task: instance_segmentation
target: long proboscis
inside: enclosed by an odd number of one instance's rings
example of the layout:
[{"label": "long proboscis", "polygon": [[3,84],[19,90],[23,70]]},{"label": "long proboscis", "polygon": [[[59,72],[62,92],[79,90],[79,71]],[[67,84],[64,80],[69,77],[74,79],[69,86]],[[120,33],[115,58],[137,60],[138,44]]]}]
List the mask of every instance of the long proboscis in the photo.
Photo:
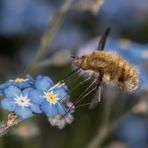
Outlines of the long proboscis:
[{"label": "long proboscis", "polygon": [[62,80],[63,83],[65,80],[66,80],[72,75],[80,70],[80,68],[78,68],[74,70],[67,74]]}]

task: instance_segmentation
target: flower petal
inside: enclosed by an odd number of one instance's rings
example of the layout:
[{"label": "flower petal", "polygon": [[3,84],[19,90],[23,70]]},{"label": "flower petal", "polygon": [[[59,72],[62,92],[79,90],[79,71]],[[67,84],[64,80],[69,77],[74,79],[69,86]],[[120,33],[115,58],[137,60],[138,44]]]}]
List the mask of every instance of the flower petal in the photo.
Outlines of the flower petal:
[{"label": "flower petal", "polygon": [[28,82],[33,83],[34,81],[33,77],[28,74],[27,73],[26,78],[30,81]]},{"label": "flower petal", "polygon": [[4,96],[3,95],[3,93],[1,89],[0,91],[0,97]]},{"label": "flower petal", "polygon": [[53,86],[54,83],[53,82],[49,77],[43,76],[38,76],[36,79],[35,84],[36,88],[42,91],[46,91],[47,90],[52,86]]},{"label": "flower petal", "polygon": [[33,112],[36,113],[42,113],[41,109],[40,109],[39,105],[38,105],[31,103],[30,107]]},{"label": "flower petal", "polygon": [[35,102],[34,103],[39,105],[40,104],[44,101],[43,94],[42,92],[36,89],[34,89],[29,92],[29,96],[28,97],[33,101],[31,102]]},{"label": "flower petal", "polygon": [[55,88],[53,91],[54,95],[55,93],[58,99],[59,98],[60,101],[61,99],[64,100],[68,97],[68,94],[66,90],[60,87],[61,88]]},{"label": "flower petal", "polygon": [[14,111],[14,110],[16,106],[17,105],[13,102],[15,101],[13,100],[9,98],[10,99],[6,98],[1,101],[1,106],[4,110],[11,111],[11,112]]},{"label": "flower petal", "polygon": [[23,89],[31,86],[30,85],[28,82],[29,81],[25,81],[23,82],[13,82],[13,85],[21,89]]},{"label": "flower petal", "polygon": [[13,98],[17,96],[20,96],[21,94],[21,90],[18,88],[14,86],[10,86],[6,89],[5,90],[4,92],[7,98]]},{"label": "flower petal", "polygon": [[41,106],[41,110],[49,117],[53,117],[57,114],[57,110],[55,105],[53,104],[49,104],[49,103],[45,101]]},{"label": "flower petal", "polygon": [[30,91],[34,89],[30,87],[25,89],[22,91],[23,96],[29,96]]},{"label": "flower petal", "polygon": [[57,103],[56,106],[57,110],[60,115],[65,115],[68,111],[62,103]]},{"label": "flower petal", "polygon": [[32,116],[32,112],[31,109],[27,108],[24,108],[17,106],[15,110],[16,115],[17,115],[23,119],[24,119],[28,118]]},{"label": "flower petal", "polygon": [[8,87],[8,86],[12,84],[12,81],[8,81],[0,85],[0,89],[4,89]]},{"label": "flower petal", "polygon": [[60,88],[61,88],[68,92],[68,88],[67,85],[63,84]]}]

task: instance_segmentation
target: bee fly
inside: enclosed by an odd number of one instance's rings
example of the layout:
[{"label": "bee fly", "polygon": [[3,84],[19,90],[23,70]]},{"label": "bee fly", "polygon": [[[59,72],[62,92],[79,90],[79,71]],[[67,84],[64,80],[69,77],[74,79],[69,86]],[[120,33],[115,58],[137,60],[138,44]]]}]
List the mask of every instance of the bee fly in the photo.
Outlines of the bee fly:
[{"label": "bee fly", "polygon": [[84,55],[80,57],[72,57],[73,59],[73,64],[78,68],[76,69],[68,75],[68,76],[80,70],[88,74],[91,78],[95,79],[94,80],[87,89],[87,90],[95,84],[95,88],[93,88],[93,90],[95,89],[96,91],[95,97],[94,98],[91,102],[89,107],[90,109],[94,107],[97,102],[100,102],[101,94],[102,83],[106,83],[108,84],[115,85],[121,88],[125,91],[130,91],[135,90],[138,86],[139,81],[136,69],[124,59],[118,55],[110,52],[105,52],[104,49],[107,37],[109,34],[111,29],[109,26],[105,31],[101,38],[96,51],[89,54]]}]

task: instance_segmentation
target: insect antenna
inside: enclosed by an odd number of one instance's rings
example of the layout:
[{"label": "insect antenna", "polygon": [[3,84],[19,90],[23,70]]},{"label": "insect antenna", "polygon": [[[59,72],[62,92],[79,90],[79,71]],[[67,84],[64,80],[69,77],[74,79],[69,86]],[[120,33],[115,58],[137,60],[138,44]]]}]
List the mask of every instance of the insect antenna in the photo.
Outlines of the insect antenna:
[{"label": "insect antenna", "polygon": [[112,27],[108,27],[105,31],[100,40],[98,44],[97,50],[101,50],[99,51],[104,50],[105,45],[106,41],[107,38],[110,32],[111,28]]},{"label": "insect antenna", "polygon": [[72,55],[70,57],[73,59],[77,58],[76,57]]},{"label": "insect antenna", "polygon": [[79,57],[71,55],[72,60],[73,59],[77,59]]}]

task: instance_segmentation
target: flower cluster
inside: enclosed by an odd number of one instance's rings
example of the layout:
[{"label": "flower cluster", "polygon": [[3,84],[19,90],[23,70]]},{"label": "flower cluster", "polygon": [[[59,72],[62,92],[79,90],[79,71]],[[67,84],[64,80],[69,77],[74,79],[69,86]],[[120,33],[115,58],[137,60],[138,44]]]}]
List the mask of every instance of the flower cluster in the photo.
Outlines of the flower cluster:
[{"label": "flower cluster", "polygon": [[52,126],[56,126],[60,128],[60,129],[64,127],[66,124],[70,124],[73,120],[73,116],[70,114],[74,111],[74,107],[73,105],[69,100],[68,90],[67,86],[63,83],[58,82],[60,83],[54,84],[53,82],[49,77],[45,76],[38,76],[34,79],[30,76],[28,75],[24,78],[17,78],[14,80],[9,80],[6,82],[0,85],[0,95],[3,99],[1,101],[1,108],[10,112],[12,112],[16,114],[19,118],[24,119],[31,117],[33,115],[41,113],[45,113],[48,119]]}]

